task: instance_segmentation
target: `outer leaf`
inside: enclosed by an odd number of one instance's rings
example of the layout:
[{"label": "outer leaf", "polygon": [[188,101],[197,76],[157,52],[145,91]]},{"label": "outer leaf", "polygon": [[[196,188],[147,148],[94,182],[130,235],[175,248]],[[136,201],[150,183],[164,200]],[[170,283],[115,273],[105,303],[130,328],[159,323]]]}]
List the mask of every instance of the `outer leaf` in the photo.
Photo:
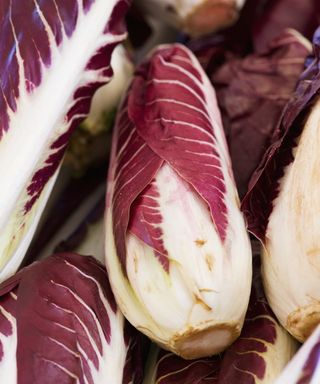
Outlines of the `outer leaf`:
[{"label": "outer leaf", "polygon": [[[76,252],[80,254],[94,254],[96,259],[104,263],[104,228],[103,223],[104,201],[104,197],[98,194],[97,202],[94,207],[86,217],[82,219],[79,226],[79,216],[73,224],[76,228],[67,239],[64,239],[57,247],[57,251],[68,252]],[[127,322],[125,322],[124,333],[125,342],[127,346],[126,362],[123,371],[123,384],[140,384],[143,379],[145,360],[149,347],[149,343],[146,337],[140,333]]]},{"label": "outer leaf", "polygon": [[[268,150],[262,162],[253,176],[249,190],[243,202],[243,209],[247,217],[249,229],[264,243],[263,272],[268,301],[280,321],[298,340],[303,341],[319,321],[319,260],[318,256],[319,244],[318,235],[319,229],[317,212],[320,202],[318,193],[319,167],[318,145],[319,141],[319,100],[318,95],[320,87],[319,43],[320,29],[315,36],[315,60],[303,75],[294,95],[287,105],[278,126],[273,143]],[[295,290],[298,282],[299,290]]]},{"label": "outer leaf", "polygon": [[110,56],[115,45],[125,37],[121,22],[124,13],[127,7],[127,0],[107,0],[33,1],[3,0],[0,6],[0,117],[0,176],[2,181],[0,192],[0,280],[12,274],[20,264],[35,230],[41,214],[54,182],[69,137],[73,129],[88,113],[91,97],[96,88],[109,80],[112,74],[110,66]]},{"label": "outer leaf", "polygon": [[93,96],[89,114],[72,135],[65,155],[63,164],[66,168],[70,168],[77,177],[82,177],[90,168],[107,162],[111,146],[111,134],[117,107],[122,94],[126,89],[133,72],[133,64],[128,52],[123,45],[118,45],[113,52],[111,60],[111,66],[114,72],[111,81],[98,89]]},{"label": "outer leaf", "polygon": [[318,30],[314,38],[314,46],[315,58],[309,67],[302,76],[299,82],[295,93],[286,106],[284,113],[279,123],[272,142],[267,152],[252,178],[249,191],[244,200],[242,206],[247,218],[249,229],[259,238],[263,240],[264,238],[269,216],[272,210],[272,202],[277,196],[279,192],[279,183],[284,174],[284,170],[294,159],[292,152],[296,145],[296,140],[301,134],[303,127],[303,122],[310,111],[310,107],[315,103],[317,94],[320,87],[320,30]]},{"label": "outer leaf", "polygon": [[98,196],[97,202],[87,215],[86,214],[79,225],[78,217],[76,217],[77,222],[73,222],[73,230],[68,238],[64,238],[56,247],[55,251],[60,252],[74,252],[85,255],[89,254],[93,254],[98,261],[105,264],[104,243],[104,230],[103,215],[105,203],[104,195],[100,193]]},{"label": "outer leaf", "polygon": [[150,348],[150,342],[144,335],[139,332],[126,321],[125,326],[125,337],[126,345],[128,346],[127,351],[125,364],[123,374],[123,380],[122,384],[141,384],[143,380],[144,376],[144,372],[145,362]]},{"label": "outer leaf", "polygon": [[212,357],[193,360],[185,360],[174,354],[153,346],[150,352],[147,364],[146,375],[143,384],[213,384],[218,383],[219,366],[221,357],[219,355]]},{"label": "outer leaf", "polygon": [[0,364],[1,380],[7,384],[17,384],[17,368],[16,364],[15,353],[17,346],[17,338],[16,309],[17,311],[16,303],[17,299],[15,287],[8,293],[0,298]]},{"label": "outer leaf", "polygon": [[[195,62],[190,61],[189,52],[180,45],[169,47],[156,55],[151,63],[147,62],[140,67],[130,89],[130,98],[125,101],[118,122],[119,137],[115,151],[121,155],[115,164],[116,183],[113,198],[113,215],[118,218],[114,224],[114,231],[118,233],[116,240],[118,253],[125,267],[125,237],[129,222],[129,211],[134,202],[133,210],[138,210],[145,206],[137,199],[142,191],[141,199],[148,199],[148,192],[145,188],[151,189],[150,195],[157,194],[155,183],[148,186],[165,161],[186,181],[193,186],[198,193],[207,203],[221,240],[225,239],[227,223],[226,213],[227,209],[224,199],[225,185],[220,156],[230,166],[222,130],[217,130],[217,139],[212,132],[213,123],[221,127],[220,116],[215,105],[216,117],[207,110],[207,99],[202,86],[210,87],[208,83],[202,84],[201,73],[196,73]],[[130,222],[130,230],[160,253],[167,253],[162,248],[162,241],[158,241],[147,222],[141,222],[139,216],[149,214],[139,211],[132,215],[134,222]],[[201,165],[207,170],[201,174],[198,170]],[[152,107],[158,103],[162,107],[157,109]],[[181,121],[176,118],[177,112],[181,117]],[[175,99],[169,96],[175,92]],[[130,188],[124,189],[130,181]],[[164,265],[168,261],[162,258]],[[151,231],[149,237],[146,231]]]},{"label": "outer leaf", "polygon": [[305,0],[302,2],[299,0],[269,0],[261,17],[257,19],[253,27],[253,40],[255,51],[261,53],[265,51],[272,40],[282,33],[285,28],[293,28],[309,39],[311,39],[315,30],[319,24],[320,18],[320,3],[316,0]]},{"label": "outer leaf", "polygon": [[243,197],[247,191],[249,181],[252,174],[260,162],[270,142],[277,123],[286,104],[290,98],[296,86],[299,77],[303,69],[305,60],[311,51],[311,44],[294,30],[288,30],[283,32],[270,44],[269,49],[262,54],[252,54],[240,59],[230,59],[213,74],[211,79],[216,89],[219,106],[222,112],[224,126],[230,151],[235,178],[240,196]]},{"label": "outer leaf", "polygon": [[[61,241],[66,240],[66,236],[77,228],[83,216],[80,219],[76,217],[72,224],[71,229],[67,230],[64,225],[68,225],[69,218],[75,215],[83,205],[87,206],[86,202],[89,196],[94,196],[97,189],[102,186],[105,178],[105,164],[97,168],[89,169],[85,176],[78,178],[73,178],[69,179],[69,174],[66,176],[67,180],[64,187],[60,187],[64,184],[64,172],[62,171],[59,175],[58,181],[48,203],[46,217],[43,219],[41,227],[34,238],[29,248],[23,263],[23,265],[27,265],[40,258],[52,253],[55,246]],[[75,250],[75,248],[70,248],[66,249],[62,249],[59,251],[68,251]],[[94,254],[96,256],[94,252],[90,252],[87,254]],[[88,214],[86,209],[84,215]],[[104,188],[102,187],[102,196]],[[57,240],[54,239],[58,236]]]},{"label": "outer leaf", "polygon": [[[114,138],[108,185],[106,228],[107,232],[106,261],[110,273],[112,286],[122,310],[132,324],[165,347],[188,358],[192,358],[216,353],[225,348],[239,334],[248,300],[251,275],[251,259],[249,242],[238,207],[238,200],[232,176],[230,162],[214,92],[200,65],[188,49],[180,45],[160,46],[147,61],[138,68],[118,116]],[[236,305],[231,304],[240,289],[244,293]],[[210,342],[202,343],[203,338],[209,338]],[[173,310],[177,315],[172,317]]]},{"label": "outer leaf", "polygon": [[264,294],[261,280],[260,265],[260,258],[257,254],[253,260],[254,265],[253,268],[254,274],[253,283],[249,305],[241,335],[224,354],[219,373],[219,384],[232,384],[239,382],[242,384],[268,384],[273,383],[297,349],[298,344],[282,327],[277,321],[268,304]]},{"label": "outer leaf", "polygon": [[232,58],[239,58],[254,53],[260,55],[266,54],[275,39],[282,35],[286,29],[293,29],[299,32],[304,36],[311,40],[314,31],[319,23],[320,17],[320,3],[316,0],[306,0],[302,2],[298,0],[246,0],[238,21],[235,25],[216,34],[189,41],[187,44],[203,65],[208,75],[211,76],[217,67]]},{"label": "outer leaf", "polygon": [[99,88],[94,95],[92,101],[89,114],[85,121],[83,123],[81,127],[95,135],[102,131],[106,130],[106,116],[114,111],[117,107],[122,94],[124,93],[133,74],[133,64],[129,53],[123,45],[118,45],[115,49],[112,56],[111,63],[114,73],[110,83]]},{"label": "outer leaf", "polygon": [[222,355],[188,361],[181,358],[171,353],[154,347],[149,357],[144,384],[203,384],[208,383],[233,384],[238,382],[242,384],[269,384],[273,383],[297,349],[297,342],[280,326],[266,301],[261,282],[259,254],[254,257],[254,278],[250,301],[243,328],[240,337]]},{"label": "outer leaf", "polygon": [[275,384],[284,384],[288,383],[297,384],[317,384],[320,380],[320,326],[318,325],[317,327],[290,362],[276,381]]},{"label": "outer leaf", "polygon": [[128,346],[123,334],[124,320],[115,303],[104,268],[92,258],[69,253],[70,254],[58,254],[24,269],[9,280],[0,285],[0,346],[4,353],[0,355],[0,378],[8,378],[7,384],[68,383],[122,383],[127,350]]}]

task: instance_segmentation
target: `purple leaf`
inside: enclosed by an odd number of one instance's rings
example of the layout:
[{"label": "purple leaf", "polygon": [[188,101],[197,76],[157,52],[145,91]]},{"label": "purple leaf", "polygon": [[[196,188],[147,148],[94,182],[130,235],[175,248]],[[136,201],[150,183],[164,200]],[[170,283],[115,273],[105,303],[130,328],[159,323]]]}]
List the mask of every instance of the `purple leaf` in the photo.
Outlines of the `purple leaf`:
[{"label": "purple leaf", "polygon": [[110,59],[113,48],[126,37],[122,21],[130,0],[98,0],[42,1],[25,0],[23,4],[17,0],[4,0],[0,7],[0,168],[2,184],[0,192],[0,262],[1,280],[15,272],[22,260],[34,233],[41,214],[53,185],[69,138],[73,130],[87,115],[93,93],[101,85],[109,81],[112,75]]},{"label": "purple leaf", "polygon": [[[251,250],[243,219],[239,210],[239,202],[234,182],[225,138],[213,88],[197,60],[187,48],[178,44],[157,47],[148,59],[139,66],[118,113],[113,140],[108,182],[106,222],[106,262],[114,292],[122,311],[131,323],[161,345],[188,359],[211,355],[224,349],[239,335],[248,301],[251,276]],[[244,293],[236,306],[232,304],[234,297],[238,296],[239,288]]]},{"label": "purple leaf", "polygon": [[223,121],[229,147],[235,178],[240,196],[243,197],[247,191],[249,181],[252,174],[260,162],[269,144],[277,123],[282,113],[284,107],[290,98],[302,71],[305,60],[310,51],[308,45],[300,35],[293,31],[285,31],[270,43],[269,49],[262,54],[250,54],[243,58],[230,58],[210,77],[216,89],[218,102],[222,113]]},{"label": "purple leaf", "polygon": [[[104,382],[122,383],[127,351],[136,336],[132,331],[124,337],[124,320],[116,305],[109,284],[105,269],[91,257],[85,257],[70,253],[60,253],[40,262],[37,262],[22,270],[15,276],[0,285],[0,351],[0,376],[9,378],[6,383],[28,384],[45,383],[67,383],[74,382],[94,384]],[[10,362],[11,370],[7,370]],[[139,383],[139,380],[131,382]]]},{"label": "purple leaf", "polygon": [[153,346],[147,363],[146,374],[143,384],[218,384],[219,367],[221,362],[221,356],[217,355],[217,356],[193,360],[185,360],[178,356],[170,352],[157,348]]},{"label": "purple leaf", "polygon": [[297,349],[297,344],[293,338],[281,327],[268,304],[263,291],[260,269],[260,259],[259,255],[255,255],[253,259],[253,283],[249,305],[241,335],[225,353],[224,353],[219,372],[219,384],[232,384],[238,381],[244,384],[273,383]]},{"label": "purple leaf", "polygon": [[269,0],[263,14],[255,22],[253,28],[253,38],[254,48],[256,52],[261,53],[268,49],[269,43],[286,29],[289,28],[295,29],[307,38],[311,40],[314,32],[318,26],[320,21],[320,4],[318,0],[305,0],[302,2],[299,0]]},{"label": "purple leaf", "polygon": [[[114,225],[114,231],[118,233],[117,241],[119,254],[124,266],[124,240],[128,225],[129,208],[132,203],[132,214],[129,230],[155,249],[161,256],[166,254],[162,242],[157,240],[160,233],[152,226],[148,226],[148,210],[157,209],[154,198],[157,194],[156,187],[150,184],[156,173],[166,161],[207,203],[221,239],[224,240],[227,225],[226,210],[224,199],[225,188],[219,156],[216,149],[217,141],[212,130],[212,122],[217,125],[221,124],[219,116],[214,118],[206,108],[207,99],[201,88],[201,78],[194,69],[188,53],[182,46],[176,45],[163,50],[151,60],[140,67],[131,86],[131,93],[128,98],[128,106],[124,105],[122,114],[119,119],[119,142],[117,152],[121,152],[115,172],[118,176],[116,181],[113,210],[114,216],[118,218]],[[142,206],[145,211],[137,211],[136,205]],[[162,218],[158,215],[155,223]],[[200,166],[203,172],[197,172]],[[124,141],[128,136],[131,141]],[[157,109],[152,107],[158,103]],[[168,268],[166,261],[162,263]],[[145,215],[145,221],[140,219]],[[170,95],[175,95],[173,99]]]},{"label": "purple leaf", "polygon": [[314,60],[302,75],[294,94],[286,106],[275,131],[272,143],[251,180],[248,192],[243,201],[242,208],[247,218],[249,230],[263,242],[262,260],[264,284],[268,301],[279,321],[296,339],[302,342],[309,336],[320,320],[319,291],[318,287],[319,277],[319,224],[317,212],[320,203],[318,191],[319,187],[319,158],[318,154],[319,122],[319,91],[320,87],[319,44],[319,28],[314,37]]},{"label": "purple leaf", "polygon": [[294,160],[292,152],[296,145],[296,140],[299,136],[303,128],[303,122],[317,96],[320,86],[320,48],[317,38],[320,34],[320,29],[315,33],[314,46],[315,58],[309,67],[302,75],[295,92],[286,105],[283,113],[278,123],[273,136],[271,144],[267,150],[261,162],[255,171],[251,179],[248,192],[243,200],[242,207],[248,222],[248,227],[250,231],[263,241],[268,221],[269,216],[272,210],[272,203],[279,193],[279,183],[284,174],[284,169]]},{"label": "purple leaf", "polygon": [[249,230],[263,242],[262,265],[264,284],[268,301],[281,324],[298,340],[303,343],[320,321],[319,288],[319,226],[318,213],[320,204],[319,193],[319,158],[318,154],[319,140],[319,91],[320,87],[319,44],[319,28],[314,36],[314,58],[307,70],[302,74],[295,93],[286,106],[275,131],[272,143],[251,180],[248,192],[243,201],[242,208],[247,217]]},{"label": "purple leaf", "polygon": [[[64,188],[60,191],[62,180],[58,177],[57,190],[54,189],[52,196],[58,194],[52,205],[49,205],[50,208],[44,221],[40,229],[34,238],[24,259],[23,266],[27,265],[38,259],[40,254],[44,252],[48,244],[61,229],[69,217],[71,217],[86,201],[103,182],[106,176],[105,163],[97,167],[90,168],[86,174],[80,178],[72,178],[68,180]],[[68,244],[55,251],[63,252],[75,250],[75,246],[82,237],[75,234],[74,238],[70,239],[70,247]],[[73,227],[74,231],[79,225],[79,222],[75,222]],[[62,240],[66,240],[66,235],[64,232]],[[99,212],[103,215],[103,209]]]},{"label": "purple leaf", "polygon": [[297,384],[315,384],[319,382],[320,376],[320,326],[317,327],[312,334],[301,347],[296,354],[288,364],[279,377],[275,383],[276,384],[284,384],[288,383]]}]

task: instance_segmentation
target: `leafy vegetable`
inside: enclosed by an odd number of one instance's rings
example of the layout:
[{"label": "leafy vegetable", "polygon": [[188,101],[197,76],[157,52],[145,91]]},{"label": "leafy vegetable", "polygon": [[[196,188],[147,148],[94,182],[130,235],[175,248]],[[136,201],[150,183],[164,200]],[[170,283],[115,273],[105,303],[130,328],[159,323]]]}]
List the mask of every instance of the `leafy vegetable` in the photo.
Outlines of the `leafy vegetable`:
[{"label": "leafy vegetable", "polygon": [[110,113],[112,113],[117,106],[122,95],[126,89],[133,73],[133,64],[128,52],[123,45],[118,45],[114,51],[111,60],[111,66],[113,69],[113,77],[109,83],[99,88],[94,94],[90,108],[89,114],[84,122],[81,124],[82,128],[95,135],[109,128],[106,119]]},{"label": "leafy vegetable", "polygon": [[299,34],[292,30],[286,30],[270,44],[269,49],[262,54],[250,54],[243,58],[232,58],[226,61],[211,77],[217,93],[218,103],[222,113],[224,127],[229,147],[235,178],[240,196],[243,197],[247,190],[250,178],[253,172],[258,165],[268,147],[275,128],[284,107],[290,98],[302,71],[306,58],[311,51],[311,45]]},{"label": "leafy vegetable", "polygon": [[303,2],[299,0],[269,0],[266,5],[265,9],[261,16],[255,21],[253,28],[253,40],[255,51],[261,53],[265,51],[272,40],[282,33],[285,28],[292,28],[298,31],[310,40],[320,21],[320,2],[317,0],[304,0]]},{"label": "leafy vegetable", "polygon": [[193,51],[205,69],[208,75],[211,76],[218,66],[229,60],[229,58],[235,58],[239,59],[251,54],[262,55],[262,57],[270,51],[270,45],[273,45],[273,41],[284,35],[285,30],[290,29],[294,29],[310,40],[317,26],[320,22],[320,3],[316,0],[306,0],[302,2],[298,0],[246,0],[240,15],[239,19],[236,24],[218,33],[196,39],[192,39],[187,42],[188,47]]},{"label": "leafy vegetable", "polygon": [[274,140],[252,178],[249,189],[242,206],[248,222],[249,230],[263,242],[263,275],[267,298],[274,312],[283,326],[301,342],[307,338],[320,320],[319,291],[319,228],[318,213],[320,208],[319,183],[320,178],[318,149],[319,143],[320,102],[318,97],[320,86],[319,44],[320,40],[320,29],[315,33],[314,44],[315,58],[302,77],[294,95],[287,105],[277,127]]},{"label": "leafy vegetable", "polygon": [[113,49],[125,36],[122,20],[128,4],[128,0],[44,1],[33,1],[3,0],[0,9],[0,117],[0,175],[1,179],[0,200],[0,281],[15,272],[22,260],[30,242],[55,180],[71,132],[88,113],[92,96],[97,87],[109,81],[112,75],[110,64],[110,57]]},{"label": "leafy vegetable", "polygon": [[75,221],[73,230],[67,238],[63,238],[61,242],[56,247],[55,252],[68,252],[72,251],[81,254],[93,254],[101,263],[105,264],[104,239],[104,228],[103,217],[105,202],[104,196],[98,194],[93,208],[84,216],[79,225],[79,220]]},{"label": "leafy vegetable", "polygon": [[144,371],[145,363],[150,347],[150,341],[144,335],[139,332],[126,321],[125,324],[125,341],[128,346],[126,358],[123,375],[123,380],[122,384],[141,384],[143,380],[144,376]]},{"label": "leafy vegetable", "polygon": [[240,337],[221,355],[193,360],[185,360],[171,353],[154,347],[151,352],[148,359],[144,384],[203,384],[207,383],[226,384],[233,384],[238,382],[242,384],[268,384],[273,383],[297,349],[297,342],[279,325],[266,301],[261,282],[259,254],[253,257],[254,271],[253,285],[249,305],[244,324]]},{"label": "leafy vegetable", "polygon": [[133,64],[129,55],[123,45],[118,45],[114,50],[111,61],[111,66],[114,70],[113,77],[110,82],[99,88],[95,93],[92,99],[89,114],[86,118],[75,131],[71,137],[66,153],[63,164],[68,167],[79,177],[83,176],[90,166],[105,163],[109,155],[111,143],[111,133],[118,103],[122,94],[125,90],[132,75],[133,71]]},{"label": "leafy vegetable", "polygon": [[212,357],[203,358],[195,360],[185,360],[171,352],[162,350],[154,345],[150,352],[147,364],[146,375],[143,384],[211,384],[218,383],[218,379],[220,360],[221,359],[219,355]]},{"label": "leafy vegetable", "polygon": [[[90,167],[86,174],[79,178],[70,177],[69,173],[65,174],[66,169],[62,169],[58,177],[57,181],[46,207],[46,211],[42,218],[42,222],[39,229],[34,237],[26,255],[22,265],[25,266],[42,257],[46,257],[53,252],[54,247],[68,236],[73,231],[78,227],[83,218],[93,206],[87,203],[93,197],[93,205],[95,204],[96,191],[101,190],[98,192],[100,199],[104,194],[105,188],[104,184],[106,175],[105,162],[97,167]],[[70,248],[68,249],[63,249],[63,251],[72,251],[76,248]],[[69,230],[69,220],[73,221]],[[87,254],[93,254],[97,258],[95,252],[90,252]],[[81,209],[81,216],[77,215]],[[84,214],[82,214],[84,208]],[[82,254],[81,252],[76,252]]]},{"label": "leafy vegetable", "polygon": [[312,334],[303,345],[287,366],[279,377],[275,382],[275,384],[315,384],[319,382],[320,378],[319,353],[320,353],[320,327],[319,324]]},{"label": "leafy vegetable", "polygon": [[268,304],[265,297],[261,281],[260,266],[260,260],[257,254],[253,259],[253,283],[249,305],[241,335],[224,354],[221,364],[219,374],[219,384],[233,384],[238,382],[242,384],[268,384],[273,383],[297,349],[297,343],[282,327],[277,321]]},{"label": "leafy vegetable", "polygon": [[124,314],[133,325],[164,347],[187,358],[194,358],[213,354],[225,349],[240,333],[249,297],[251,278],[251,250],[243,219],[239,210],[239,204],[219,112],[214,91],[199,64],[191,52],[179,44],[158,47],[149,59],[139,67],[118,114],[113,141],[113,147],[108,180],[106,224],[106,262],[115,296]]},{"label": "leafy vegetable", "polygon": [[81,383],[138,383],[142,381],[138,373],[136,380],[129,381],[123,377],[126,363],[126,376],[127,378],[132,366],[127,356],[128,349],[133,349],[137,341],[132,338],[132,330],[126,329],[124,319],[117,307],[109,285],[105,268],[91,257],[68,253],[61,253],[31,265],[0,285],[0,379],[7,384],[66,383],[74,382]]},{"label": "leafy vegetable", "polygon": [[239,12],[246,0],[204,0],[181,0],[140,0],[138,3],[145,12],[156,16],[164,21],[181,29],[185,32],[193,36],[201,36],[233,24],[237,20]]}]

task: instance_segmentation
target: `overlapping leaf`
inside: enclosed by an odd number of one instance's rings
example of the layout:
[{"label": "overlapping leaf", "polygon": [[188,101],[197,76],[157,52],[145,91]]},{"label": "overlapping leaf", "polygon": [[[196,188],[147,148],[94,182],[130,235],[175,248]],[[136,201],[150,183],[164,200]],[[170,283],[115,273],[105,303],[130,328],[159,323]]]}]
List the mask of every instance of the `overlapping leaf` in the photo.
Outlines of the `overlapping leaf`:
[{"label": "overlapping leaf", "polygon": [[275,129],[285,106],[293,92],[304,67],[304,63],[307,57],[311,52],[311,45],[299,34],[291,29],[283,32],[272,41],[267,49],[261,54],[254,53],[241,58],[231,58],[210,76],[216,89],[219,106],[221,110],[236,182],[240,196],[243,197],[247,191],[249,181],[252,174],[260,162],[271,141]]},{"label": "overlapping leaf", "polygon": [[179,45],[161,47],[154,53],[152,58],[140,67],[129,90],[129,95],[124,102],[117,123],[117,146],[114,152],[118,155],[114,159],[114,168],[115,182],[113,200],[114,228],[118,252],[122,263],[125,264],[125,236],[128,229],[156,250],[163,265],[167,269],[166,253],[161,240],[161,234],[156,224],[162,219],[158,210],[157,191],[152,181],[161,167],[166,163],[203,198],[211,212],[212,219],[222,240],[226,237],[227,211],[224,200],[225,184],[221,161],[229,165],[221,127],[221,123],[215,102],[208,97],[208,93],[214,95],[208,80],[198,73],[195,59],[186,49]]},{"label": "overlapping leaf", "polygon": [[268,219],[273,207],[272,202],[278,196],[279,190],[279,183],[284,175],[285,168],[294,160],[293,151],[296,146],[296,142],[302,131],[304,125],[303,123],[317,97],[320,87],[320,71],[319,42],[320,30],[318,29],[314,37],[314,50],[315,56],[313,61],[308,68],[303,74],[299,82],[295,93],[287,104],[275,131],[272,143],[266,152],[260,164],[253,175],[249,186],[249,190],[242,203],[242,208],[247,218],[249,230],[262,240],[264,240]]},{"label": "overlapping leaf", "polygon": [[283,371],[275,383],[276,384],[284,384],[288,383],[297,384],[315,384],[319,382],[320,378],[320,358],[319,360],[320,352],[320,327],[318,326],[313,333],[301,347],[299,350]]},{"label": "overlapping leaf", "polygon": [[[8,377],[8,383],[26,384],[45,383],[85,383],[92,384],[109,382],[122,384],[128,350],[134,351],[135,339],[125,329],[124,319],[117,307],[112,294],[105,269],[91,257],[68,254],[58,254],[21,270],[18,274],[0,285],[0,351],[0,377]],[[141,377],[130,381],[138,384]],[[126,375],[133,373],[127,368]]]},{"label": "overlapping leaf", "polygon": [[71,0],[66,2],[61,0],[33,1],[4,0],[0,6],[0,162],[1,189],[0,194],[0,279],[4,279],[15,271],[21,262],[32,237],[52,187],[71,132],[88,113],[92,96],[97,87],[109,80],[112,75],[110,64],[110,56],[115,45],[125,37],[122,20],[128,5],[128,0]]}]

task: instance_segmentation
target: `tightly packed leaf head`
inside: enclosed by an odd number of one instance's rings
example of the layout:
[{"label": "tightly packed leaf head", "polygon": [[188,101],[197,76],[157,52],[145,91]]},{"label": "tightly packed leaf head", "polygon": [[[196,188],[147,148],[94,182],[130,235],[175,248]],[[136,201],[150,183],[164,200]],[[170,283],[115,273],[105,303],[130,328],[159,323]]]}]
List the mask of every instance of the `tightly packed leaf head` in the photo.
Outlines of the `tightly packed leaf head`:
[{"label": "tightly packed leaf head", "polygon": [[248,303],[251,279],[251,255],[250,246],[239,204],[219,112],[213,88],[194,56],[188,49],[178,44],[158,47],[148,60],[138,68],[118,115],[113,142],[113,147],[108,184],[106,227],[107,234],[106,251],[106,262],[115,295],[122,310],[132,324],[166,348],[188,358],[209,355],[223,350],[239,335]]}]

